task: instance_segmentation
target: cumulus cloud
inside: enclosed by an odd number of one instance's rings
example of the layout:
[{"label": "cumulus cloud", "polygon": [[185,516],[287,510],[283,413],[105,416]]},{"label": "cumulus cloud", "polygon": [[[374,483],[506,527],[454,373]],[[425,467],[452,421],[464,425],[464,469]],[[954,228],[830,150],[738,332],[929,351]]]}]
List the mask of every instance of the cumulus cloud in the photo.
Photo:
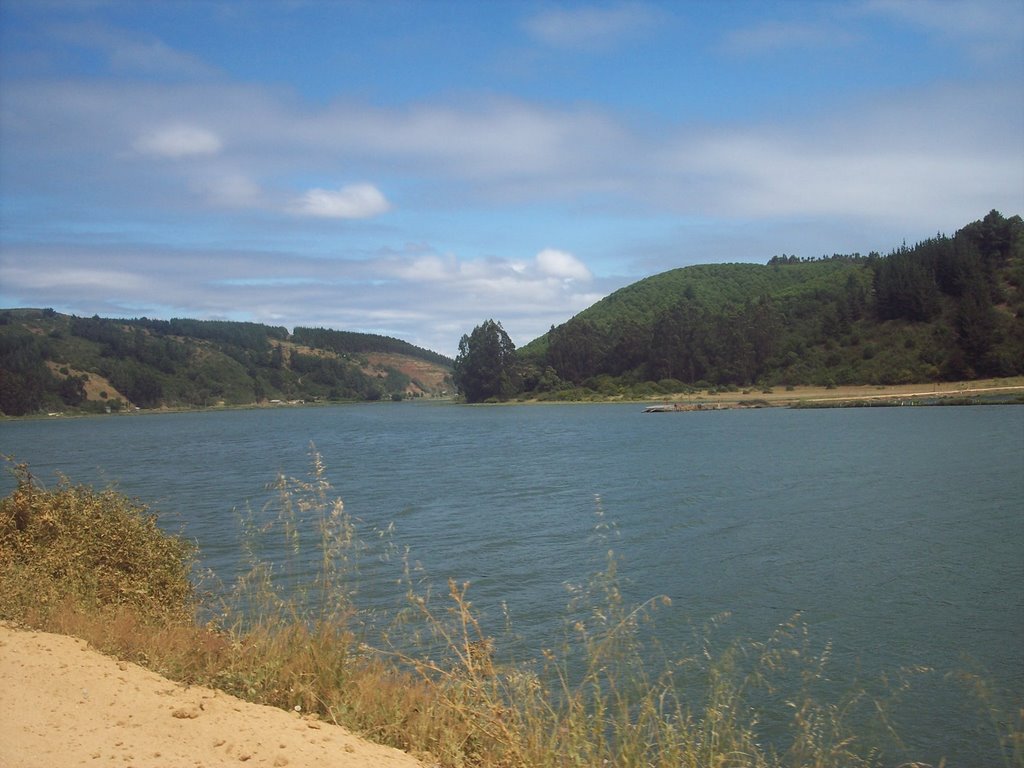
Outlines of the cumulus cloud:
[{"label": "cumulus cloud", "polygon": [[[832,249],[836,232],[851,232],[849,250],[884,249],[903,238],[960,226],[994,207],[1008,214],[1021,212],[1024,117],[1016,71],[1007,64],[998,77],[962,78],[960,84],[856,89],[793,114],[761,105],[737,116],[639,116],[611,105],[541,101],[513,95],[412,101],[383,106],[357,97],[303,101],[299,92],[210,72],[150,40],[79,29],[76,37],[106,55],[95,76],[53,78],[44,71],[5,80],[0,107],[0,157],[7,217],[0,259],[0,291],[13,305],[55,306],[76,312],[222,317],[382,332],[452,354],[458,336],[488,317],[499,319],[520,345],[635,278],[623,258],[631,246],[649,258],[651,242],[667,231],[657,262],[644,262],[644,271],[705,259],[708,243],[747,237],[721,257],[765,259],[817,225],[812,243]],[[883,14],[951,41],[950,57],[1010,40],[1020,49],[1019,24],[996,22],[980,5],[869,1],[844,6],[852,36],[865,30],[856,22]],[[585,6],[560,5],[531,17],[528,31],[547,46],[607,46],[651,28],[661,10],[638,4]],[[844,41],[839,17],[823,5],[803,19],[746,26],[728,38],[742,50],[764,52]],[[384,227],[336,226],[335,220],[367,220],[393,208],[381,190],[402,189],[402,209]],[[311,178],[374,179],[373,183],[310,189]],[[601,258],[632,275],[613,285],[607,268],[589,271]],[[21,247],[39,233],[54,247],[47,255]],[[157,77],[138,77],[148,56],[160,71]],[[685,102],[685,77],[668,85]],[[151,239],[118,251],[130,237]],[[564,247],[537,250],[538,240]],[[437,242],[403,248],[404,240]]]},{"label": "cumulus cloud", "polygon": [[186,124],[178,124],[163,127],[139,137],[134,144],[135,149],[140,153],[175,159],[193,156],[214,155],[220,152],[223,146],[220,138],[215,132],[199,126]]},{"label": "cumulus cloud", "polygon": [[393,336],[453,356],[459,337],[490,316],[501,321],[517,345],[525,344],[590,305],[618,285],[589,281],[581,288],[578,281],[566,276],[590,274],[575,257],[549,248],[523,264],[507,258],[463,258],[451,253],[438,253],[423,245],[362,255],[346,254],[333,258],[303,256],[289,252],[159,248],[151,246],[74,246],[58,248],[19,246],[0,252],[0,295],[13,306],[47,306],[81,315],[140,316],[181,316],[253,320],[278,325],[316,325]]},{"label": "cumulus cloud", "polygon": [[346,186],[336,190],[328,190],[315,188],[308,191],[292,205],[291,211],[295,214],[326,218],[349,219],[364,219],[380,215],[390,210],[391,205],[380,190],[373,185],[364,183]]},{"label": "cumulus cloud", "polygon": [[[624,214],[739,217],[830,213],[846,221],[897,216],[934,227],[960,225],[994,207],[1010,212],[1020,210],[1023,114],[1016,87],[995,82],[987,86],[943,87],[869,97],[847,103],[841,115],[774,116],[769,120],[647,126],[643,131],[608,112],[507,100],[387,109],[358,103],[340,103],[296,112],[290,102],[271,92],[224,84],[173,88],[135,85],[116,89],[100,83],[11,86],[0,104],[5,140],[0,149],[8,185],[30,191],[61,183],[46,171],[73,162],[78,178],[90,180],[91,197],[109,207],[143,205],[158,194],[180,206],[202,203],[252,210],[282,210],[306,218],[360,220],[390,211],[392,205],[375,184],[312,189],[293,199],[281,188],[311,173],[352,173],[397,179],[408,197],[460,211],[477,211],[489,205],[546,205]],[[224,170],[191,163],[168,163],[139,177],[138,165],[106,161],[135,136],[137,149],[154,157],[224,161]],[[229,159],[220,136],[206,126],[232,125]],[[160,130],[146,129],[140,114],[151,120],[167,116]],[[185,125],[174,120],[177,113],[203,117]],[[183,184],[197,196],[174,196]],[[241,123],[231,117],[240,113],[253,117]]]},{"label": "cumulus cloud", "polygon": [[550,248],[546,248],[538,253],[535,259],[538,270],[541,274],[552,277],[570,280],[588,281],[593,277],[590,271],[579,259],[567,252]]},{"label": "cumulus cloud", "polygon": [[[390,211],[391,203],[375,184],[311,189],[291,201],[268,203],[285,195],[273,185],[287,183],[287,175],[357,168],[361,175],[400,173],[409,194],[471,208],[493,203],[600,205],[605,210],[746,216],[785,206],[796,213],[803,202],[845,216],[873,215],[896,199],[904,216],[934,216],[937,196],[964,218],[977,215],[978,185],[989,187],[990,207],[1019,208],[1020,181],[1008,178],[1023,160],[1018,130],[1024,130],[1015,91],[995,84],[990,87],[941,88],[849,104],[841,118],[800,116],[799,120],[667,127],[652,137],[600,110],[547,107],[514,101],[391,109],[349,104],[294,114],[288,104],[248,89],[226,86],[131,92],[124,101],[110,88],[84,85],[71,95],[61,88],[9,89],[3,108],[14,127],[27,115],[38,125],[78,126],[79,130],[41,138],[13,133],[6,154],[8,179],[37,184],[41,158],[72,151],[84,177],[96,179],[128,169],[99,161],[108,150],[106,124],[138,121],[132,111],[180,113],[205,109],[206,125],[226,124],[231,113],[258,116],[232,129],[232,168],[217,180],[210,171],[172,166],[166,179],[147,172],[146,189],[178,183],[183,175],[191,190],[205,190],[204,200],[223,206],[286,209],[294,215],[331,219],[366,219]],[[223,140],[209,128],[170,122],[158,131],[138,131],[137,150],[165,158],[209,158],[221,151]],[[110,195],[140,188],[139,180],[129,175],[108,186]]]}]

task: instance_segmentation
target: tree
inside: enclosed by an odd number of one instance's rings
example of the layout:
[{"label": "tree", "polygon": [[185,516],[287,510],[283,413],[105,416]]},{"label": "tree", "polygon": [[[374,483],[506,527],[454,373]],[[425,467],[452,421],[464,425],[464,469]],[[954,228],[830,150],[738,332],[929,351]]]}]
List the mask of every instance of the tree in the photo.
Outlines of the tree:
[{"label": "tree", "polygon": [[491,319],[476,327],[471,334],[462,336],[454,366],[454,383],[468,402],[479,402],[492,398],[505,399],[515,394],[519,390],[517,363],[515,346],[500,324]]},{"label": "tree", "polygon": [[549,332],[548,364],[554,368],[560,378],[578,385],[599,372],[599,365],[603,356],[600,346],[603,336],[592,321],[574,318],[563,325]]},{"label": "tree", "polygon": [[58,389],[58,393],[64,403],[70,406],[80,406],[87,398],[87,393],[85,387],[86,376],[69,376],[61,380]]},{"label": "tree", "polygon": [[683,300],[658,316],[653,325],[650,347],[650,371],[652,379],[678,379],[691,384],[707,377],[709,370],[709,342],[712,336],[712,323],[691,301]]},{"label": "tree", "polygon": [[37,411],[42,407],[48,393],[56,389],[56,382],[45,362],[45,352],[40,342],[34,335],[26,333],[0,335],[0,413],[10,416],[21,416]]},{"label": "tree", "polygon": [[915,250],[904,247],[878,263],[874,275],[877,311],[881,320],[904,319],[916,322],[928,322],[936,316],[940,308],[938,287],[933,273],[926,262],[918,256]]}]

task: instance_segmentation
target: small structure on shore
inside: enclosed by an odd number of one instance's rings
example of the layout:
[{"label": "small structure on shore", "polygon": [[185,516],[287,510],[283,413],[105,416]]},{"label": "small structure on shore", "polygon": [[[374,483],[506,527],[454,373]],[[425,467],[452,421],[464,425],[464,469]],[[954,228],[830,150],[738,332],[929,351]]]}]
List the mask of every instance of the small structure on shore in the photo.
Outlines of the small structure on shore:
[{"label": "small structure on shore", "polygon": [[672,403],[670,404],[661,404],[649,406],[644,409],[643,413],[657,413],[668,412],[689,411],[704,410],[704,403],[688,404]]}]

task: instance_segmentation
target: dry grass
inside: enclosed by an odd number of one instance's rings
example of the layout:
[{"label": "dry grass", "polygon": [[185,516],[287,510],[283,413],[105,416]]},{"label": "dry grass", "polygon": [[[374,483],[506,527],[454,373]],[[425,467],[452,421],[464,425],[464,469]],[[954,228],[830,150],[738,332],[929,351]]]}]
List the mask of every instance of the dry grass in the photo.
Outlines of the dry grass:
[{"label": "dry grass", "polygon": [[[355,525],[325,479],[323,464],[315,451],[309,479],[279,478],[270,504],[243,517],[249,570],[219,598],[200,598],[189,579],[192,551],[180,538],[162,534],[145,508],[111,491],[98,492],[64,483],[54,490],[42,490],[23,466],[16,469],[18,489],[0,504],[0,618],[81,636],[101,649],[143,663],[172,678],[219,687],[247,699],[311,713],[447,766],[492,768],[606,766],[661,768],[882,765],[881,753],[850,725],[873,711],[885,713],[881,700],[860,690],[834,691],[827,675],[829,648],[814,649],[800,621],[784,625],[764,642],[731,643],[717,650],[713,625],[697,635],[691,653],[652,664],[660,654],[651,622],[668,601],[661,597],[633,606],[622,597],[615,556],[609,551],[605,569],[572,590],[563,640],[534,659],[511,659],[480,622],[467,585],[451,582],[438,594],[405,567],[406,602],[378,636],[357,610],[356,576],[365,547]],[[980,676],[964,680],[984,704],[1004,742],[1004,764],[1024,766],[1024,729],[1019,716],[1009,723]],[[767,746],[763,718],[784,725],[786,737]]]},{"label": "dry grass", "polygon": [[53,491],[40,490],[25,466],[16,467],[17,489],[0,504],[0,568],[5,576],[1,598],[4,615],[37,613],[42,617],[69,603],[87,610],[125,607],[154,622],[177,624],[191,620],[195,606],[195,592],[189,575],[193,548],[184,539],[165,535],[144,507],[111,490],[100,492],[64,481]]}]

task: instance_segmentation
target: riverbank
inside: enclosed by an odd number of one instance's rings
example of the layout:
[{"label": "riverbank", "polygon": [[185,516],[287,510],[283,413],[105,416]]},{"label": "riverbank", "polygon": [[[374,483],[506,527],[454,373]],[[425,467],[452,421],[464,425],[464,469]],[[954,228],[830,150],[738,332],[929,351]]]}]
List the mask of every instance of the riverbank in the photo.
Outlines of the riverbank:
[{"label": "riverbank", "polygon": [[[830,387],[800,386],[760,389],[752,387],[730,391],[708,390],[684,392],[641,398],[593,395],[581,400],[513,400],[491,405],[510,405],[558,403],[633,402],[650,406],[664,406],[653,410],[664,411],[678,411],[771,407],[844,407],[862,405],[921,405],[944,404],[959,400],[966,404],[978,404],[986,402],[1024,403],[1024,376],[1018,377],[952,382],[936,382],[895,385],[857,385]],[[73,410],[12,417],[0,414],[0,420],[43,419],[112,416],[133,416],[178,413],[238,411],[261,409],[315,408],[343,404],[373,404],[384,406],[391,402],[343,401],[265,401],[260,403],[125,410],[107,414],[79,412]],[[437,404],[460,404],[452,397],[422,398],[414,402]]]},{"label": "riverbank", "polygon": [[151,767],[252,765],[279,768],[286,766],[323,766],[327,768],[425,768],[421,762],[399,750],[368,742],[343,728],[297,712],[247,702],[213,688],[173,682],[141,666],[100,654],[83,640],[68,636],[27,630],[0,623],[0,688],[7,693],[0,698],[0,764],[5,768],[43,768],[78,765]]},{"label": "riverbank", "polygon": [[659,411],[672,411],[707,410],[750,407],[843,407],[875,405],[919,405],[942,404],[961,401],[966,404],[984,402],[997,399],[1001,402],[1024,402],[1024,377],[956,382],[924,383],[882,386],[869,385],[830,387],[796,387],[761,389],[752,388],[729,392],[711,392],[681,393],[643,401],[651,406],[664,405]]}]

